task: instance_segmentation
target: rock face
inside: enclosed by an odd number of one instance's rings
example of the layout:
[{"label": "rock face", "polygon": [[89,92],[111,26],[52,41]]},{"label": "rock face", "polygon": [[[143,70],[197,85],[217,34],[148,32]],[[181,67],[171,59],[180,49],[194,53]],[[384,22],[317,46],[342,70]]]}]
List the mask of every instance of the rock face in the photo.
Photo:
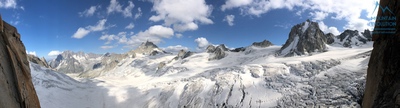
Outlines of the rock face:
[{"label": "rock face", "polygon": [[327,39],[327,44],[331,44],[335,42],[335,38],[334,34],[330,33],[329,33],[325,35]]},{"label": "rock face", "polygon": [[81,73],[88,70],[98,61],[100,61],[97,59],[103,55],[90,53],[78,52],[68,51],[64,51],[64,52],[57,56],[57,58],[49,62],[51,68],[52,68],[59,72],[66,73]]},{"label": "rock face", "polygon": [[255,42],[251,45],[254,46],[263,48],[268,47],[273,45],[270,41],[266,40],[265,40],[261,42]]},{"label": "rock face", "polygon": [[219,60],[227,56],[227,53],[226,55],[225,51],[229,51],[228,50],[224,44],[221,44],[216,47],[212,45],[209,45],[206,50],[207,53],[211,53],[212,54],[208,60]]},{"label": "rock face", "polygon": [[32,81],[29,64],[27,57],[26,50],[20,38],[20,34],[18,33],[16,28],[3,21],[0,16],[0,72],[1,70],[0,79],[0,108],[40,108],[40,104],[34,87]]},{"label": "rock face", "polygon": [[50,68],[51,68],[48,64],[45,58],[44,57],[40,58],[37,57],[37,56],[29,54],[27,54],[28,60],[32,62],[33,63],[37,64],[43,67]]},{"label": "rock face", "polygon": [[154,55],[162,53],[166,53],[166,52],[156,46],[153,42],[147,41],[145,42],[144,42],[136,49],[129,52],[127,53],[131,54],[135,54],[133,53],[139,54],[150,55]]},{"label": "rock face", "polygon": [[174,57],[175,60],[182,59],[186,58],[194,54],[194,53],[190,51],[186,51],[182,49],[182,51],[181,49],[176,57]]},{"label": "rock face", "polygon": [[288,56],[305,55],[312,52],[322,52],[326,50],[326,46],[327,38],[324,34],[320,29],[318,23],[307,20],[307,21],[300,24],[295,25],[291,30],[290,35],[289,33],[289,38],[280,50],[279,49],[278,55]]},{"label": "rock face", "polygon": [[[349,47],[351,48],[353,46],[358,46],[364,44],[368,41],[368,38],[367,38],[362,35],[360,35],[360,33],[356,30],[345,30],[344,32],[340,34],[337,38],[338,38],[338,43],[339,43],[344,47]],[[367,36],[369,32],[369,30],[366,30],[365,33]]]},{"label": "rock face", "polygon": [[[373,34],[373,38],[374,42],[373,48],[370,60],[368,65],[366,87],[362,104],[364,108],[378,107],[391,108],[395,108],[400,106],[400,59],[400,20],[398,19],[394,21],[398,24],[394,26],[396,30],[394,34]],[[388,7],[393,13],[382,11],[382,8],[379,8],[378,12],[378,16],[387,16],[400,18],[400,1],[396,0],[381,0],[379,4],[384,7]],[[375,26],[375,31],[377,27],[378,28],[387,28],[384,26]],[[376,23],[381,22],[385,22],[380,20],[376,20]]]}]

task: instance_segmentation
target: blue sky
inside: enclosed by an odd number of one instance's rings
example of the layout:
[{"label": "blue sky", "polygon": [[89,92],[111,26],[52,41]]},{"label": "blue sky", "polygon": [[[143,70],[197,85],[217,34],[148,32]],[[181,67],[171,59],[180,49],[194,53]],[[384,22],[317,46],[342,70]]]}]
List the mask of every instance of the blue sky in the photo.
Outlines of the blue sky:
[{"label": "blue sky", "polygon": [[63,51],[67,50],[100,53],[110,52],[123,53],[136,48],[142,42],[149,40],[154,42],[160,47],[168,51],[176,51],[180,49],[186,49],[194,51],[199,51],[209,44],[224,44],[231,48],[247,46],[254,42],[266,39],[277,45],[282,45],[286,40],[292,26],[308,19],[318,22],[322,30],[326,33],[331,32],[337,35],[346,29],[361,30],[372,28],[368,23],[372,22],[370,19],[376,0],[285,0],[130,0],[51,0],[0,0],[0,12],[4,21],[16,26],[29,53],[34,53],[41,57],[51,58]]}]

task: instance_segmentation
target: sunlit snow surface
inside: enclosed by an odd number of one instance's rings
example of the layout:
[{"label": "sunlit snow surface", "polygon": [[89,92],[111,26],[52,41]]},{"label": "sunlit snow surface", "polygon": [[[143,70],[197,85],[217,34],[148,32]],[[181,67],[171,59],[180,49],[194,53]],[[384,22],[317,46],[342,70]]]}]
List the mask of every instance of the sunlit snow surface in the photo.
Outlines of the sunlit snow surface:
[{"label": "sunlit snow surface", "polygon": [[[196,107],[200,108],[219,107],[259,107],[263,108],[268,107],[317,107],[319,106],[360,107],[358,103],[362,95],[364,88],[366,72],[370,52],[372,49],[372,42],[360,47],[347,48],[343,48],[332,46],[328,46],[328,51],[323,53],[316,53],[311,56],[307,56],[285,57],[275,56],[281,46],[273,46],[266,48],[248,47],[246,51],[237,53],[233,52],[228,52],[228,56],[220,60],[208,61],[209,53],[197,53],[185,59],[175,60],[171,61],[175,55],[140,56],[136,58],[127,58],[121,61],[116,68],[106,73],[102,73],[101,77],[90,79],[72,78],[66,75],[58,73],[31,63],[32,78],[38,95],[43,108],[124,108],[158,107],[161,108],[170,107],[174,108],[179,107]],[[167,62],[166,66],[159,69],[156,68],[160,62]]]}]

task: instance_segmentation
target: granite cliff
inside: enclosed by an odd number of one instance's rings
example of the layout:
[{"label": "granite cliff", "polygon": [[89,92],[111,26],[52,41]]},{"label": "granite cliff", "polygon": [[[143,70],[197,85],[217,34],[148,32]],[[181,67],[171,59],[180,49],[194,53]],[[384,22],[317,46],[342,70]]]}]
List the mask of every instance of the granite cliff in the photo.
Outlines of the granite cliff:
[{"label": "granite cliff", "polygon": [[27,57],[26,50],[20,38],[20,34],[18,33],[16,28],[5,22],[0,18],[0,73],[1,71],[0,78],[0,108],[40,108],[40,104],[34,87],[32,81],[29,64]]},{"label": "granite cliff", "polygon": [[[374,107],[396,108],[400,107],[400,59],[400,19],[395,20],[397,25],[393,26],[395,29],[394,34],[373,34],[372,40],[374,40],[373,50],[372,51],[368,66],[366,84],[362,106],[366,108]],[[394,17],[400,18],[400,1],[396,0],[381,0],[379,4],[382,7],[377,7],[379,8],[377,17],[383,16],[388,17]],[[378,28],[387,28],[387,26],[375,26],[375,31]],[[383,22],[386,20],[376,20],[376,23]],[[389,8],[392,12],[382,10],[382,9],[388,10]]]}]

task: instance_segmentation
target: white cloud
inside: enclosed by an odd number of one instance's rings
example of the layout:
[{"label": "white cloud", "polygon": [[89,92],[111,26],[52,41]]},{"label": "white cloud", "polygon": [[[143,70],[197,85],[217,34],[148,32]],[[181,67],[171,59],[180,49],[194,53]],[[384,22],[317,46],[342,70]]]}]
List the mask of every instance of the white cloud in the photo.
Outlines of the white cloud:
[{"label": "white cloud", "polygon": [[331,27],[333,26],[329,27],[328,26],[323,23],[325,22],[319,21],[318,24],[319,24],[319,28],[326,34],[327,33],[331,33],[335,35],[339,35],[340,33],[336,27]]},{"label": "white cloud", "polygon": [[138,12],[135,14],[134,19],[137,19],[141,17],[143,13],[142,12],[141,8],[139,7],[137,8]]},{"label": "white cloud", "polygon": [[26,53],[32,55],[36,56],[36,52],[34,51],[26,51]]},{"label": "white cloud", "polygon": [[128,33],[124,32],[121,32],[116,35],[102,34],[104,35],[99,38],[101,40],[106,40],[106,43],[104,44],[109,44],[113,41],[115,41],[119,44],[124,44],[125,46],[123,47],[135,47],[146,41],[150,41],[156,44],[157,44],[162,41],[163,38],[169,38],[174,35],[174,31],[171,28],[160,25],[155,25],[150,27],[148,28],[150,29],[143,31],[141,31],[136,34],[135,34],[132,32]]},{"label": "white cloud", "polygon": [[272,10],[277,9],[285,9],[292,10],[297,6],[296,10],[302,10],[295,13],[300,14],[306,10],[310,12],[312,19],[318,21],[322,21],[329,16],[334,19],[347,21],[347,23],[344,28],[360,30],[363,29],[371,29],[372,27],[367,25],[367,23],[372,22],[362,18],[361,15],[362,11],[366,12],[369,15],[363,16],[368,18],[377,14],[372,12],[374,8],[376,0],[267,0],[227,0],[221,8],[223,10],[228,9],[239,8],[243,15],[252,15],[259,16]]},{"label": "white cloud", "polygon": [[313,20],[316,21],[320,21],[325,19],[328,15],[328,13],[319,11],[314,12],[310,13],[311,16],[313,16]]},{"label": "white cloud", "polygon": [[126,26],[125,29],[133,29],[134,28],[134,24],[132,23],[128,23],[130,24]]},{"label": "white cloud", "polygon": [[[157,14],[150,17],[149,20],[156,22],[161,21],[163,21],[165,26],[172,26],[174,30],[181,32],[190,30],[194,30],[198,29],[198,24],[213,24],[212,20],[208,18],[210,15],[212,10],[212,6],[211,5],[207,5],[204,0],[153,0],[153,5],[154,3],[152,10],[156,12]],[[170,8],[173,7],[175,8]]]},{"label": "white cloud", "polygon": [[182,49],[187,51],[189,48],[181,45],[177,45],[175,46],[169,46],[165,48],[162,48],[163,50],[167,52],[171,52],[175,53],[181,51],[179,50],[183,50]]},{"label": "white cloud", "polygon": [[223,10],[223,11],[227,9],[230,9],[236,7],[244,6],[249,4],[253,2],[253,0],[227,0],[225,4],[221,6],[221,10]]},{"label": "white cloud", "polygon": [[99,48],[104,49],[110,49],[115,47],[113,46],[102,46]]},{"label": "white cloud", "polygon": [[226,15],[224,19],[222,20],[227,22],[229,26],[233,26],[235,24],[233,23],[235,16],[233,15]]},{"label": "white cloud", "polygon": [[53,50],[52,52],[51,50],[48,54],[49,57],[53,57],[57,56],[63,52],[57,50]]},{"label": "white cloud", "polygon": [[132,10],[134,7],[134,5],[132,1],[128,1],[128,6],[127,6],[123,9],[121,4],[118,4],[120,3],[116,0],[111,0],[110,3],[110,4],[107,8],[107,13],[109,14],[114,13],[114,12],[123,14],[124,17],[132,17]]},{"label": "white cloud", "polygon": [[159,25],[153,25],[155,26],[151,26],[148,30],[147,32],[151,35],[156,36],[167,38],[171,37],[172,35],[173,37],[174,31],[170,28]]},{"label": "white cloud", "polygon": [[177,33],[174,35],[178,38],[181,38],[183,35],[179,33]]},{"label": "white cloud", "polygon": [[110,44],[111,42],[111,41],[119,39],[119,37],[115,35],[111,34],[112,35],[104,34],[98,39],[102,40],[106,40],[106,43],[104,44]]},{"label": "white cloud", "polygon": [[81,27],[79,28],[78,29],[74,34],[72,37],[73,38],[80,39],[84,37],[91,32],[100,31],[107,29],[107,26],[106,28],[105,24],[107,20],[108,19],[103,19],[99,21],[98,20],[97,25],[93,26],[90,25],[84,28]]},{"label": "white cloud", "polygon": [[208,46],[209,44],[210,46],[210,44],[207,39],[203,37],[198,37],[200,38],[195,39],[196,44],[197,42],[197,47],[201,49],[202,49]]},{"label": "white cloud", "polygon": [[16,0],[0,0],[0,8],[17,8],[17,4]]},{"label": "white cloud", "polygon": [[78,29],[74,34],[72,37],[73,38],[80,39],[84,37],[85,36],[90,33],[90,31],[85,29],[86,28],[80,28],[82,27],[78,28]]},{"label": "white cloud", "polygon": [[83,11],[84,12],[81,12],[77,13],[81,16],[79,17],[84,17],[82,16],[88,17],[93,16],[96,11],[96,10],[102,8],[99,6],[91,6],[90,8]]}]

